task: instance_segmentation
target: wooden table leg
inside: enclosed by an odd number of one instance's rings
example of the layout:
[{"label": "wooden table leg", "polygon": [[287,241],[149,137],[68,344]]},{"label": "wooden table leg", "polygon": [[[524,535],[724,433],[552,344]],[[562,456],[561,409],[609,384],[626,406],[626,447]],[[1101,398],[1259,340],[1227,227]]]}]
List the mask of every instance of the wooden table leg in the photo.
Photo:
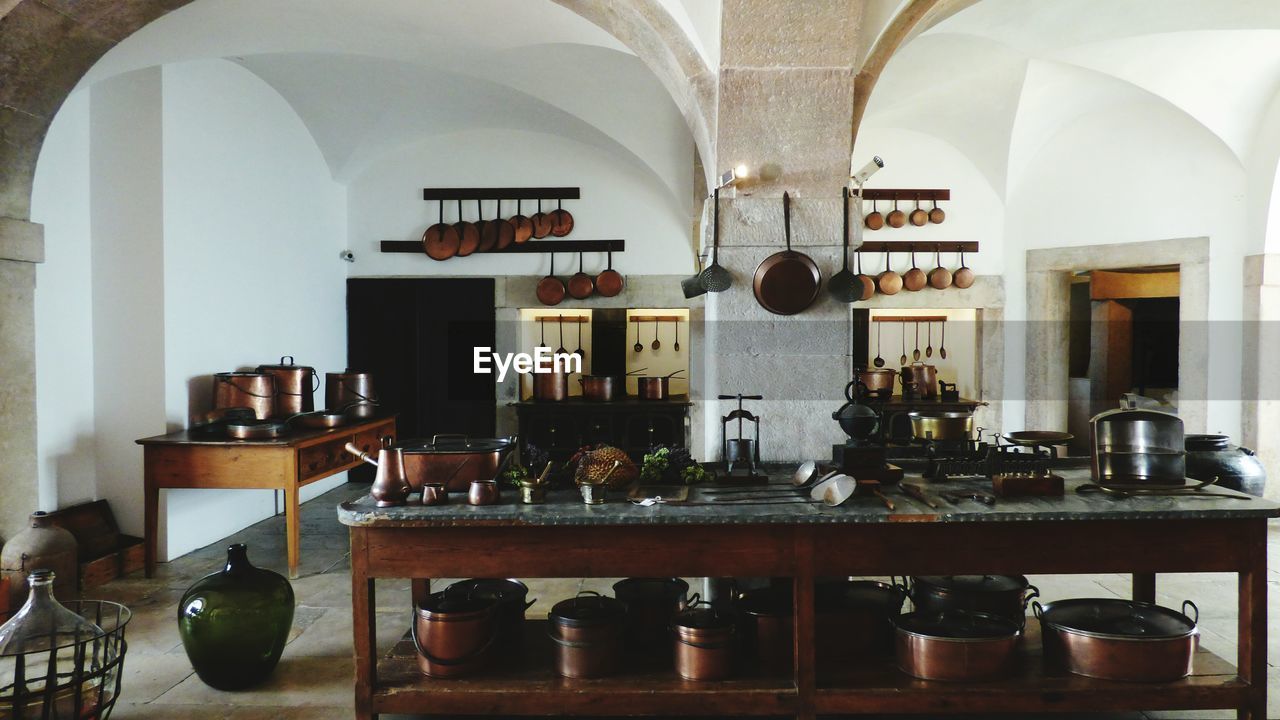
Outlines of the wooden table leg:
[{"label": "wooden table leg", "polygon": [[372,708],[372,695],[376,677],[376,645],[375,584],[372,578],[367,577],[367,548],[365,532],[357,528],[351,528],[351,546],[352,608],[355,675],[355,720],[377,720]]},{"label": "wooden table leg", "polygon": [[430,579],[426,578],[411,579],[411,595],[412,601],[415,607],[429,596],[431,592],[430,585]]},{"label": "wooden table leg", "polygon": [[158,504],[159,490],[152,475],[153,472],[150,463],[146,463],[144,471],[144,539],[145,575],[148,579],[154,576],[157,559],[158,527]]},{"label": "wooden table leg", "polygon": [[813,699],[816,691],[816,658],[815,647],[816,639],[815,578],[813,570],[814,538],[805,528],[796,532],[795,551],[796,558],[793,582],[793,613],[794,621],[793,636],[794,676],[800,704],[797,715],[800,720],[810,720],[816,716]]},{"label": "wooden table leg", "polygon": [[1249,686],[1247,706],[1237,710],[1238,720],[1265,720],[1267,716],[1267,578],[1266,521],[1259,520],[1249,522],[1249,530],[1241,540],[1251,549],[1249,567],[1240,572],[1238,578],[1238,674]]},{"label": "wooden table leg", "polygon": [[1132,599],[1141,602],[1154,603],[1156,599],[1156,575],[1153,573],[1134,573],[1132,576]]},{"label": "wooden table leg", "polygon": [[299,488],[294,485],[285,489],[286,539],[289,575],[290,579],[298,577],[298,568],[300,557],[300,525]]}]

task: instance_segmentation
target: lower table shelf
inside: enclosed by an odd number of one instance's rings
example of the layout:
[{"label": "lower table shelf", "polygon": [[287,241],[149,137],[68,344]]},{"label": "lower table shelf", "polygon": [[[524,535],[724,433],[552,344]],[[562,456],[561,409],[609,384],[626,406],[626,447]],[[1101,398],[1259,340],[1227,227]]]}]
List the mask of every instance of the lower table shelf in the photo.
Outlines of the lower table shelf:
[{"label": "lower table shelf", "polygon": [[[713,682],[685,681],[673,671],[668,654],[630,654],[623,659],[624,669],[612,677],[590,680],[563,679],[553,670],[554,646],[548,637],[546,620],[528,620],[521,644],[498,652],[491,666],[469,677],[447,679],[426,678],[418,669],[414,648],[407,636],[379,661],[377,690],[373,693],[374,712],[461,715],[698,715],[712,716],[795,715],[802,701],[788,670],[771,673],[744,666],[736,679]],[[1107,681],[1048,671],[1043,665],[1037,622],[1030,618],[1014,676],[991,682],[965,683],[921,681],[899,672],[891,660],[859,665],[818,663],[813,709],[818,714],[1060,712],[1232,708],[1245,703],[1248,687],[1229,662],[1201,648],[1197,653],[1192,676],[1175,682],[1151,684]]]},{"label": "lower table shelf", "polygon": [[404,638],[378,663],[378,683],[372,699],[375,712],[486,715],[726,715],[795,715],[798,709],[798,693],[789,673],[773,675],[746,670],[740,677],[726,681],[698,682],[681,679],[672,668],[669,655],[630,654],[623,657],[623,669],[616,675],[601,679],[581,680],[560,677],[554,670],[554,646],[547,634],[548,624],[545,620],[528,620],[522,642],[516,647],[493,651],[497,657],[489,667],[471,676],[437,680],[421,674],[411,640]]}]

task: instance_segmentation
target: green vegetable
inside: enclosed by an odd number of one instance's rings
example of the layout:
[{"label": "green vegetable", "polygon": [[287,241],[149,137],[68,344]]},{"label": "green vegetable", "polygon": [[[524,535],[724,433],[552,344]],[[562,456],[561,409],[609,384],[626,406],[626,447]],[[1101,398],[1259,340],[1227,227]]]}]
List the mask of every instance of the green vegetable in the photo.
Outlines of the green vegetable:
[{"label": "green vegetable", "polygon": [[660,483],[668,465],[669,449],[664,447],[644,455],[640,475],[641,482]]}]

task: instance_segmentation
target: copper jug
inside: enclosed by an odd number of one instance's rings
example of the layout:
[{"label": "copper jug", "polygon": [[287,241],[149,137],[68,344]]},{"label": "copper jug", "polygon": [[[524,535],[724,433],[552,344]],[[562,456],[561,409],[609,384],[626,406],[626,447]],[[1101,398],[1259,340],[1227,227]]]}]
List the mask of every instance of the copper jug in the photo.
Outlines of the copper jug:
[{"label": "copper jug", "polygon": [[256,419],[264,420],[273,416],[275,412],[276,389],[274,375],[258,372],[229,372],[214,374],[213,397],[213,409],[240,407],[252,408]]},{"label": "copper jug", "polygon": [[370,492],[378,507],[400,506],[405,504],[411,492],[411,488],[406,475],[402,450],[393,446],[393,437],[383,436],[377,462],[377,471]]},{"label": "copper jug", "polygon": [[318,387],[318,375],[313,367],[295,365],[293,356],[282,356],[279,364],[269,364],[257,366],[256,372],[270,374],[275,378],[275,400],[274,417],[286,417],[314,410],[314,392]]},{"label": "copper jug", "polygon": [[345,408],[348,415],[360,418],[372,417],[376,411],[378,400],[374,387],[372,374],[348,369],[341,373],[326,373],[326,390],[325,395],[326,407],[332,410],[339,410]]}]

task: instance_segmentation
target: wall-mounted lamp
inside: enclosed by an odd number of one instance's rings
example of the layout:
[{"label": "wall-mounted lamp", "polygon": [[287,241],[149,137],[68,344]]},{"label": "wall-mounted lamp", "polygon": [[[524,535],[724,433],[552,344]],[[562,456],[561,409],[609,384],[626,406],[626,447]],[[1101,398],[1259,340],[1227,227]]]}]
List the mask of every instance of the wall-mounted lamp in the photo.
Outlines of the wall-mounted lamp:
[{"label": "wall-mounted lamp", "polygon": [[855,172],[851,172],[851,180],[853,184],[860,188],[871,176],[884,167],[884,161],[878,156],[874,156],[871,160],[859,170]]},{"label": "wall-mounted lamp", "polygon": [[718,188],[731,187],[740,189],[761,183],[775,182],[781,177],[782,169],[778,163],[764,163],[757,168],[741,163],[720,175]]}]

